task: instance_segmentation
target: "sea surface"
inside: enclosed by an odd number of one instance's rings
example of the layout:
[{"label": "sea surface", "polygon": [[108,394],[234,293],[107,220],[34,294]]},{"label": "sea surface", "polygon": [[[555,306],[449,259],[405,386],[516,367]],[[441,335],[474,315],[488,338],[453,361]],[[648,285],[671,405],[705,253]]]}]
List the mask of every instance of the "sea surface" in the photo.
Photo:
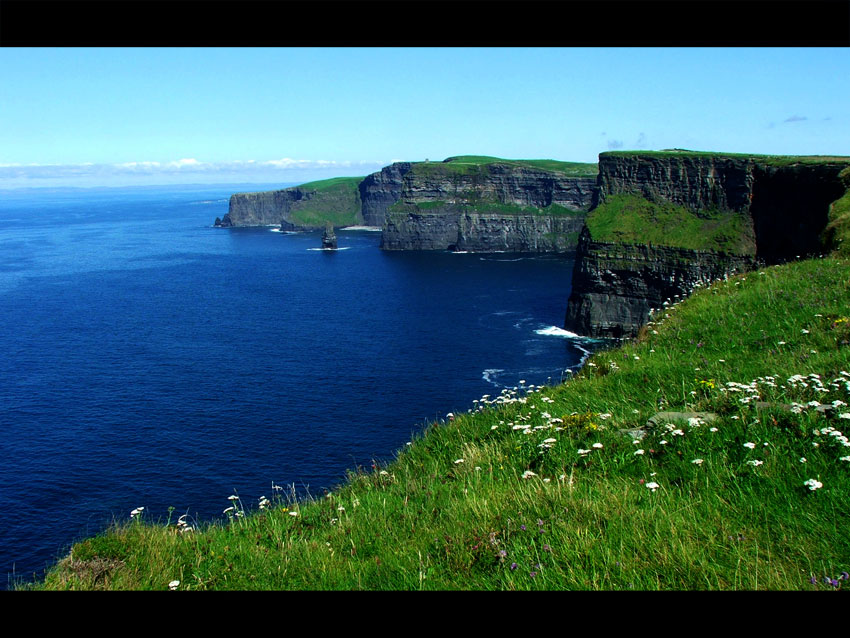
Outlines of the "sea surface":
[{"label": "sea surface", "polygon": [[272,496],[272,484],[294,487],[298,495],[320,496],[345,479],[347,470],[388,461],[429,422],[473,407],[473,400],[520,384],[553,384],[581,363],[593,344],[561,330],[570,289],[573,256],[380,251],[380,232],[338,230],[339,251],[319,251],[321,232],[287,234],[272,228],[213,229],[211,221],[226,214],[231,187],[0,190],[0,571],[0,589],[41,576],[44,568],[66,554],[71,543],[101,531],[113,520],[124,521],[141,505],[148,521],[188,514],[190,521],[221,520],[232,493],[253,509],[261,496]]}]

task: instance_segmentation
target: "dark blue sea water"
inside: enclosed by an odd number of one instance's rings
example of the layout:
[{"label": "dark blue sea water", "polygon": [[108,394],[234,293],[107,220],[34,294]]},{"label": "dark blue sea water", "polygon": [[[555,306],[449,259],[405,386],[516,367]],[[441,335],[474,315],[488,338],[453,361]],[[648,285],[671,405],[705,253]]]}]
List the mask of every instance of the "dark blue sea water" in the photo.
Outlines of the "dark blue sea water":
[{"label": "dark blue sea water", "polygon": [[112,519],[127,520],[132,509],[144,505],[148,519],[166,519],[168,507],[202,520],[220,518],[234,491],[249,505],[271,492],[272,482],[316,495],[342,481],[348,469],[388,460],[428,422],[472,407],[472,400],[517,384],[559,382],[565,369],[579,364],[589,345],[559,333],[570,289],[572,258],[563,256],[493,255],[380,251],[380,232],[339,231],[339,252],[319,251],[320,233],[285,234],[268,229],[215,229],[210,222],[227,212],[227,187],[162,188],[8,191],[0,195],[0,561],[6,587],[16,577],[30,580],[67,551],[70,543],[101,531]]}]

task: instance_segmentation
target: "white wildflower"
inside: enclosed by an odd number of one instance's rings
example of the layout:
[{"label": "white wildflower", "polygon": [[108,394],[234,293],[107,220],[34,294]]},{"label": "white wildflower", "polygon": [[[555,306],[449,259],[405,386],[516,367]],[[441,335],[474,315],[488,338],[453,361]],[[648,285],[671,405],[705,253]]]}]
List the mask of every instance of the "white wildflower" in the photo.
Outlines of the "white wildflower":
[{"label": "white wildflower", "polygon": [[763,464],[763,461],[759,460],[751,460],[746,463],[755,467],[759,466],[759,465]]},{"label": "white wildflower", "polygon": [[287,513],[289,514],[289,515],[294,517],[299,515],[297,511],[291,511]]},{"label": "white wildflower", "polygon": [[645,452],[645,450],[643,449],[638,449],[632,454],[637,455],[643,455]]},{"label": "white wildflower", "polygon": [[461,458],[454,461],[454,464],[458,464],[463,463],[466,461],[462,458]]},{"label": "white wildflower", "polygon": [[799,460],[800,463],[806,463],[807,461],[808,460],[804,457],[801,457]]},{"label": "white wildflower", "polygon": [[691,462],[696,465],[701,465],[704,461],[704,459],[697,458],[697,459],[692,460]]},{"label": "white wildflower", "polygon": [[660,486],[658,483],[654,482],[648,482],[650,483],[646,483],[646,487],[649,489],[653,492],[657,490]]},{"label": "white wildflower", "polygon": [[753,449],[757,446],[756,445],[754,442],[748,442],[744,444],[745,449],[746,448]]},{"label": "white wildflower", "polygon": [[528,479],[534,476],[538,475],[530,470],[526,470],[522,475],[523,480],[524,479]]},{"label": "white wildflower", "polygon": [[593,444],[592,443],[592,448],[600,449],[603,448],[603,444],[598,442]]},{"label": "white wildflower", "polygon": [[589,449],[581,449],[581,448],[577,450],[577,453],[582,456],[584,456],[590,453],[592,451]]},{"label": "white wildflower", "polygon": [[169,582],[168,586],[170,590],[176,590],[180,583],[180,581],[178,580],[171,580],[173,581]]},{"label": "white wildflower", "polygon": [[814,491],[823,487],[822,483],[814,479],[809,479],[802,484],[807,487],[810,491]]}]

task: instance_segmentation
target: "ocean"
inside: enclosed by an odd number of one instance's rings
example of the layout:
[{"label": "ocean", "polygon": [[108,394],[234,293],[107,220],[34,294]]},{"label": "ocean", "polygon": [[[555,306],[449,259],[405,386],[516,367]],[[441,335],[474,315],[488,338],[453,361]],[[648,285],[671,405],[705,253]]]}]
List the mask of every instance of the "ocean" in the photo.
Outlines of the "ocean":
[{"label": "ocean", "polygon": [[77,540],[99,533],[113,521],[126,521],[133,509],[143,506],[146,520],[163,521],[186,513],[194,521],[222,520],[234,493],[251,509],[277,485],[317,497],[344,481],[348,470],[388,461],[430,422],[474,407],[473,400],[520,384],[552,384],[580,365],[593,344],[562,331],[574,256],[381,251],[379,231],[338,230],[339,251],[319,251],[321,232],[285,233],[273,228],[212,228],[213,220],[226,214],[232,186],[93,189],[32,189],[0,192],[0,567],[6,575],[0,587],[37,578]]}]

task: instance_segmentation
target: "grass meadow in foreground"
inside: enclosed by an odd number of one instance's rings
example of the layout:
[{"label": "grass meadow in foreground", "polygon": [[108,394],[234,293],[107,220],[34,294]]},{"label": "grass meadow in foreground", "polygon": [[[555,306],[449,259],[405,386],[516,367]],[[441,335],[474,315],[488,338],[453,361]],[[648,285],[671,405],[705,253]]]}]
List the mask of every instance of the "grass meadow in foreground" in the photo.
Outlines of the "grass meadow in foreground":
[{"label": "grass meadow in foreground", "polygon": [[[522,385],[476,401],[470,413],[449,415],[412,440],[392,463],[352,472],[347,484],[321,498],[297,503],[275,491],[265,499],[222,495],[223,523],[198,525],[184,517],[160,525],[145,521],[143,511],[99,536],[77,544],[36,589],[308,589],[619,590],[754,589],[839,591],[850,587],[850,516],[847,507],[850,487],[850,261],[828,257],[759,270],[702,288],[685,301],[660,308],[635,342],[597,352],[571,381],[551,388]],[[712,413],[657,420],[657,426],[629,435],[661,410]]]}]

